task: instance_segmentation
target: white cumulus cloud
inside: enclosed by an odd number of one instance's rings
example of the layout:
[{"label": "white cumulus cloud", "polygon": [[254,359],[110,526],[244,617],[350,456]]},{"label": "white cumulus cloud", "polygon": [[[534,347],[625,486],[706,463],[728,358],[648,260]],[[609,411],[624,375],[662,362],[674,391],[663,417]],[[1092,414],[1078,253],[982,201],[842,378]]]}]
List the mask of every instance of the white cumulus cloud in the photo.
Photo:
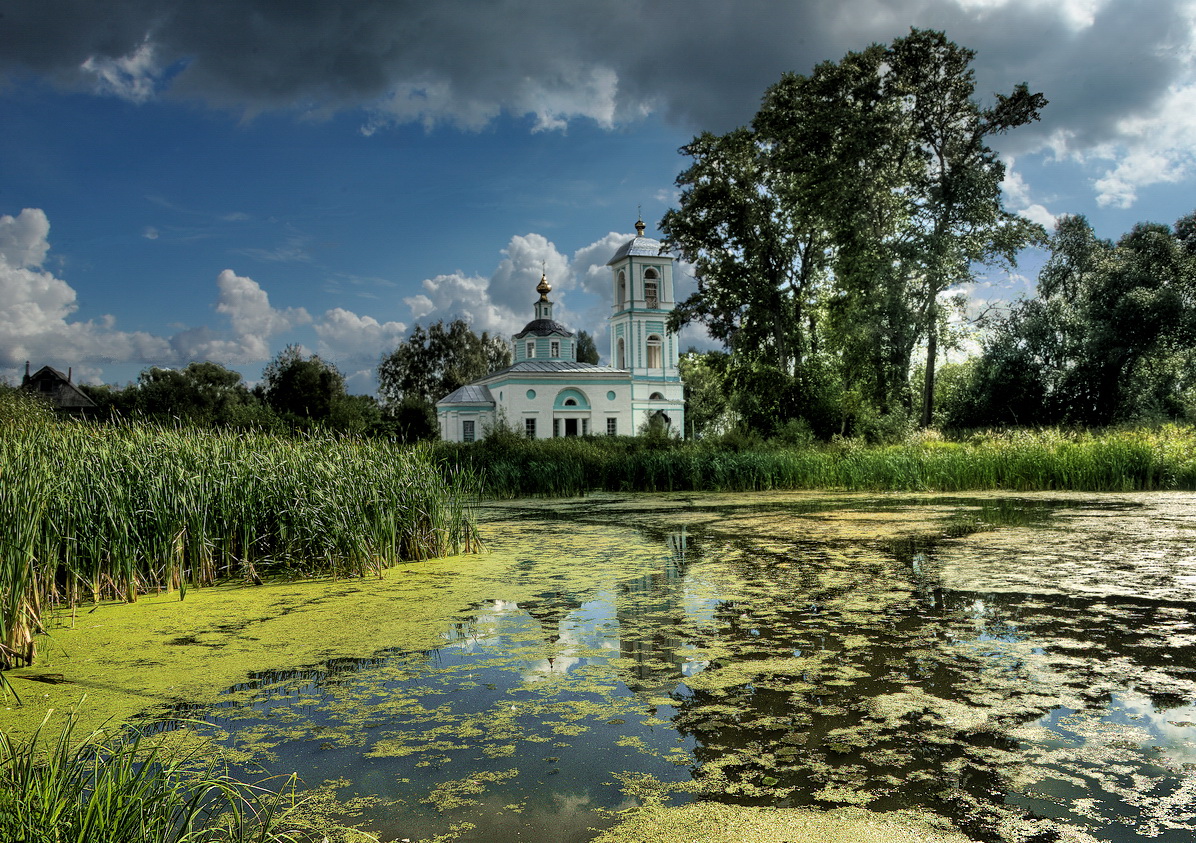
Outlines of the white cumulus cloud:
[{"label": "white cumulus cloud", "polygon": [[[183,329],[170,336],[119,330],[112,315],[86,321],[72,319],[78,308],[76,289],[43,267],[49,252],[50,222],[42,209],[26,209],[16,216],[0,215],[0,367],[11,377],[20,373],[26,361],[74,369],[98,378],[106,365],[127,364],[176,366],[195,360],[209,360],[229,365],[264,362],[275,354],[278,336],[313,320],[304,308],[274,308],[265,290],[254,280],[226,269],[216,276],[216,312],[228,320],[225,329],[202,326]],[[402,329],[398,323],[376,324],[367,317],[356,317],[357,347],[368,346],[372,331],[380,343]],[[321,324],[330,340],[346,330],[347,316],[336,314],[325,317]]]},{"label": "white cumulus cloud", "polygon": [[320,356],[351,368],[360,364],[375,365],[380,357],[391,350],[404,339],[407,329],[404,323],[393,321],[381,323],[371,316],[363,316],[341,308],[335,308],[326,312],[320,320],[315,323],[315,330],[319,339],[319,352]]},{"label": "white cumulus cloud", "polygon": [[1171,89],[1149,113],[1128,118],[1119,123],[1120,140],[1103,145],[1092,157],[1109,156],[1116,163],[1094,182],[1098,202],[1103,206],[1130,207],[1137,201],[1139,189],[1157,184],[1176,183],[1192,177],[1196,161],[1196,72],[1192,72],[1192,82]]},{"label": "white cumulus cloud", "polygon": [[230,269],[225,269],[218,275],[217,284],[219,292],[218,312],[228,316],[234,331],[239,335],[272,336],[295,325],[310,322],[311,318],[304,308],[275,309],[270,305],[267,293],[251,278],[238,276]]},{"label": "white cumulus cloud", "polygon": [[228,318],[231,331],[216,331],[206,326],[187,330],[175,335],[171,341],[177,356],[182,360],[209,360],[231,365],[253,363],[271,358],[274,344],[270,341],[283,332],[313,320],[304,308],[275,309],[270,303],[267,292],[252,278],[237,275],[232,269],[224,269],[217,277],[218,298],[216,311]]},{"label": "white cumulus cloud", "polygon": [[0,215],[0,367],[19,369],[28,360],[62,366],[120,360],[151,360],[171,354],[169,344],[164,340],[146,333],[116,331],[113,317],[107,316],[98,321],[71,321],[70,317],[77,309],[76,290],[41,266],[49,251],[49,220],[41,209],[25,209],[18,216]]},{"label": "white cumulus cloud", "polygon": [[538,298],[536,287],[543,273],[552,287],[551,300],[555,303],[554,318],[566,322],[571,314],[565,301],[569,290],[575,286],[575,279],[567,257],[542,235],[531,233],[512,237],[493,273],[488,277],[457,272],[440,275],[422,282],[422,292],[405,298],[404,302],[411,308],[413,319],[426,323],[441,320],[464,319],[475,332],[485,331],[507,335],[517,332],[532,318],[533,304]]}]

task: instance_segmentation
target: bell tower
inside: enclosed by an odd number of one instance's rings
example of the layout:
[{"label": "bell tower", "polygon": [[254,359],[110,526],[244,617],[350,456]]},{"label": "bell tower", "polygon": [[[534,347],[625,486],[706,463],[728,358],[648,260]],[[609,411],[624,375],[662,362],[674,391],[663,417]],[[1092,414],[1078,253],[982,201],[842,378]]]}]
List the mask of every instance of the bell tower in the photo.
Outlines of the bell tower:
[{"label": "bell tower", "polygon": [[677,365],[679,354],[676,337],[666,330],[667,319],[675,306],[673,278],[673,257],[662,253],[660,241],[644,236],[645,226],[642,220],[636,220],[637,235],[621,247],[607,264],[612,269],[611,366],[631,372],[635,375],[659,380],[679,379]]},{"label": "bell tower", "polygon": [[659,412],[668,416],[673,424],[679,424],[683,411],[683,392],[678,369],[679,350],[677,336],[667,330],[667,321],[676,304],[673,277],[674,257],[662,253],[661,242],[645,235],[645,225],[640,218],[635,225],[637,235],[620,248],[607,264],[612,270],[613,305],[610,320],[611,366],[629,372],[631,377],[633,411]]}]

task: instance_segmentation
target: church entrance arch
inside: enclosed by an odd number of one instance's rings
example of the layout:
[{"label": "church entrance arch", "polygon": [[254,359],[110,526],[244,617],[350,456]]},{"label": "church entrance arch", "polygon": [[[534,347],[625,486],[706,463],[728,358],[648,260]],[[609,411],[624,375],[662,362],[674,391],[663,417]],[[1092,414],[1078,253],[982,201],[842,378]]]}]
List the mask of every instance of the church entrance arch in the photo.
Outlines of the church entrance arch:
[{"label": "church entrance arch", "polygon": [[591,405],[585,393],[573,386],[560,390],[555,399],[553,407],[553,436],[560,437],[582,436],[590,434]]}]

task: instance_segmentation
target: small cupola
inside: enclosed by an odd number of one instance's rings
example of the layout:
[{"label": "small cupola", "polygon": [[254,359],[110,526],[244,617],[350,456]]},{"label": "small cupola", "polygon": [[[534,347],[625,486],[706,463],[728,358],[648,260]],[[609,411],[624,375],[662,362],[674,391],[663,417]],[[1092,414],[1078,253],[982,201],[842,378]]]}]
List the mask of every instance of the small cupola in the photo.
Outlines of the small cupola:
[{"label": "small cupola", "polygon": [[516,363],[527,360],[571,360],[575,350],[573,333],[553,319],[553,303],[547,298],[552,289],[546,277],[546,273],[542,273],[541,278],[535,289],[540,295],[534,306],[534,319],[525,326],[523,330],[513,336]]},{"label": "small cupola", "polygon": [[552,289],[546,278],[546,273],[542,273],[541,278],[535,290],[540,294],[540,298],[535,304],[535,319],[552,320],[552,302],[547,298]]}]

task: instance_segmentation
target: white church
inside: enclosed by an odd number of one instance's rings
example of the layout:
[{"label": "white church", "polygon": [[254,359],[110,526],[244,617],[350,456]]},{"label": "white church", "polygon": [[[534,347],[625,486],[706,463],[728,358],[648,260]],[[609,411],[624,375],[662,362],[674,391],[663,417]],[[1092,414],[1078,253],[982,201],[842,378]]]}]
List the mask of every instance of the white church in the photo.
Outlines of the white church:
[{"label": "white church", "polygon": [[553,319],[550,284],[543,275],[536,289],[540,297],[534,304],[534,317],[513,339],[513,365],[465,385],[436,403],[441,438],[448,441],[475,441],[501,421],[533,438],[596,435],[635,435],[647,422],[663,423],[672,433],[684,432],[684,396],[678,369],[678,338],[666,329],[666,319],[675,306],[672,257],[662,254],[660,241],[645,236],[643,220],[636,222],[637,235],[619,248],[607,264],[612,270],[612,313],[610,317],[610,367],[576,362],[576,336]]}]

